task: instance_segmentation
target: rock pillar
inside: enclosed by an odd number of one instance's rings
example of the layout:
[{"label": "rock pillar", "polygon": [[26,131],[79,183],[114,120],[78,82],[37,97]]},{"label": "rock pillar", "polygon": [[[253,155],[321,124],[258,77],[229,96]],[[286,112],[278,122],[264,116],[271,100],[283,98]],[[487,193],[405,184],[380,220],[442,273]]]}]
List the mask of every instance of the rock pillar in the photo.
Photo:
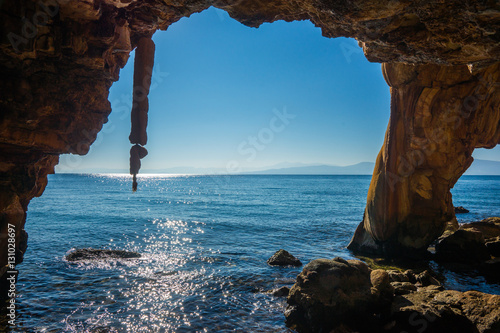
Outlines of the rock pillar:
[{"label": "rock pillar", "polygon": [[475,148],[492,148],[500,142],[500,110],[499,63],[475,71],[465,65],[456,66],[389,64],[382,64],[383,74],[391,90],[391,114],[383,146],[378,156],[369,189],[363,221],[358,227],[348,248],[354,251],[389,256],[411,256],[422,253],[430,243],[442,234],[448,222],[456,223],[450,190],[473,161],[472,153]]}]

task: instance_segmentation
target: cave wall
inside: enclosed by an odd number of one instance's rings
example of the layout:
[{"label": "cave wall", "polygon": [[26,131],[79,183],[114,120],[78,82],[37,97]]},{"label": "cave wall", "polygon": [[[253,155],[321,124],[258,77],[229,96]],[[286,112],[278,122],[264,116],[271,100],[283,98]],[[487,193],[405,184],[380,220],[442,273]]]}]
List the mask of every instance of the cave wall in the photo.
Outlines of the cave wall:
[{"label": "cave wall", "polygon": [[[490,82],[498,82],[498,63],[500,59],[500,6],[497,1],[465,1],[309,0],[292,1],[278,0],[161,0],[2,0],[0,6],[0,165],[0,274],[6,270],[7,223],[16,225],[17,262],[21,262],[25,247],[25,234],[23,230],[29,201],[42,193],[50,174],[62,153],[86,154],[111,111],[107,98],[109,89],[141,37],[150,37],[157,29],[166,30],[174,21],[213,6],[226,10],[233,18],[248,26],[257,27],[264,22],[310,20],[321,29],[325,37],[356,37],[369,61],[388,63],[384,66],[385,76],[392,90],[391,120],[370,188],[364,222],[358,229],[361,241],[354,243],[374,245],[392,238],[396,244],[423,221],[425,215],[432,216],[430,227],[422,227],[417,237],[407,243],[426,242],[440,232],[442,221],[453,217],[449,189],[471,162],[472,148],[480,146],[493,147],[498,141],[493,127],[484,124],[497,121],[498,104],[481,101],[481,106],[471,119],[482,119],[473,126],[461,125],[460,129],[446,131],[448,136],[438,139],[447,141],[426,159],[425,165],[419,165],[417,173],[395,185],[395,191],[388,190],[383,178],[398,168],[397,156],[412,150],[416,139],[427,138],[444,123],[439,122],[442,103],[461,104],[482,82],[477,75],[486,71],[494,75]],[[430,195],[439,202],[416,214]],[[485,129],[493,133],[487,138],[482,135]],[[447,75],[452,75],[453,84],[448,82]],[[435,184],[429,193],[428,182]],[[411,191],[413,198],[403,200]],[[424,129],[409,128],[410,124]],[[437,77],[430,74],[442,73]]]}]

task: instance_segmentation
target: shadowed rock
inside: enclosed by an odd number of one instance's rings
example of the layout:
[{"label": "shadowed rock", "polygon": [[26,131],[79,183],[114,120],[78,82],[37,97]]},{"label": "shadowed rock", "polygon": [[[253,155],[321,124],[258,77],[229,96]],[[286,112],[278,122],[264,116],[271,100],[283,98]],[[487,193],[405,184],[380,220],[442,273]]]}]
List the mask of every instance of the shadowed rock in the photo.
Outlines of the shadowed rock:
[{"label": "shadowed rock", "polygon": [[483,237],[482,233],[470,230],[462,230],[462,229],[441,240],[436,246],[436,260],[444,262],[451,262],[472,264],[476,264],[491,259]]},{"label": "shadowed rock", "polygon": [[127,251],[121,250],[111,250],[97,249],[87,248],[85,249],[77,249],[73,251],[66,255],[66,260],[71,262],[89,260],[96,260],[119,259],[131,259],[140,258],[141,254],[134,252]]},{"label": "shadowed rock", "polygon": [[457,206],[459,207],[454,207],[455,212],[456,214],[460,214],[469,213],[469,210],[465,208],[462,206]]},{"label": "shadowed rock", "polygon": [[292,255],[287,251],[280,249],[270,258],[268,259],[267,263],[272,266],[300,266],[302,265],[301,261]]},{"label": "shadowed rock", "polygon": [[487,244],[485,244],[490,254],[495,257],[500,257],[500,237],[496,237],[496,238],[490,240],[485,243]]}]

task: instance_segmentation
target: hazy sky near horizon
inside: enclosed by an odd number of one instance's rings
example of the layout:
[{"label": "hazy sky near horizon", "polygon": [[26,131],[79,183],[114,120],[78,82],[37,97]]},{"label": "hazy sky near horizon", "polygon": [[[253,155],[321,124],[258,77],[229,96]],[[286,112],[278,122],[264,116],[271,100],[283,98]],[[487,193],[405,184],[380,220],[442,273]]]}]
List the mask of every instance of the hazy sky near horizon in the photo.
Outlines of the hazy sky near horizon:
[{"label": "hazy sky near horizon", "polygon": [[[382,76],[379,64],[368,62],[354,39],[329,39],[321,36],[321,30],[308,21],[287,23],[282,21],[263,25],[257,29],[247,27],[232,19],[222,10],[211,8],[173,24],[166,32],[158,31],[153,38],[156,44],[155,65],[151,87],[147,147],[149,154],[142,162],[142,169],[162,169],[181,166],[204,168],[229,168],[231,172],[240,168],[261,168],[285,162],[312,164],[348,165],[366,161],[374,161],[382,144],[389,117],[390,100],[389,89]],[[109,97],[113,111],[89,153],[83,157],[66,155],[61,158],[57,171],[128,169],[129,155],[130,110],[132,101],[133,54],[120,74],[120,80],[112,86]],[[475,153],[476,158],[500,160],[500,148],[488,151],[482,150]]]}]

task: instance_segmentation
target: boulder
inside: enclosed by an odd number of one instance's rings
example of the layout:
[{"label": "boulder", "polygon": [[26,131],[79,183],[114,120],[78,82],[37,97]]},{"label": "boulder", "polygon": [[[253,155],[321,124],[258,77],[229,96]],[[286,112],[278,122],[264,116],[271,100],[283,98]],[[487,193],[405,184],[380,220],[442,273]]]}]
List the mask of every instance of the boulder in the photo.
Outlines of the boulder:
[{"label": "boulder", "polygon": [[456,214],[460,214],[469,213],[469,210],[465,208],[462,206],[457,206],[459,207],[454,207],[454,210]]},{"label": "boulder", "polygon": [[300,266],[302,265],[301,261],[292,255],[287,251],[280,249],[273,256],[267,260],[267,263],[272,266]]},{"label": "boulder", "polygon": [[118,259],[129,259],[140,258],[141,254],[134,252],[127,251],[121,250],[109,250],[101,249],[85,248],[83,249],[78,249],[74,250],[66,255],[66,260],[70,262],[81,261],[97,260]]},{"label": "boulder", "polygon": [[435,253],[436,260],[444,262],[453,262],[471,264],[476,264],[490,259],[489,251],[486,247],[483,235],[481,232],[471,230],[459,229],[451,235],[440,240],[436,246],[436,255]]},{"label": "boulder", "polygon": [[500,236],[500,217],[490,217],[477,222],[473,222],[461,225],[459,229],[477,231],[482,233],[485,240],[486,239],[495,238]]},{"label": "boulder", "polygon": [[[307,264],[298,276],[295,284],[291,289],[287,300],[288,306],[285,312],[286,324],[289,328],[302,332],[328,332],[340,326],[355,327],[369,323],[373,309],[377,307],[379,295],[374,295],[373,291],[378,294],[391,288],[387,273],[378,271],[372,277],[369,267],[360,261],[354,260],[347,261],[339,257],[332,260],[324,259],[314,260]],[[376,286],[372,285],[372,279]]]}]

